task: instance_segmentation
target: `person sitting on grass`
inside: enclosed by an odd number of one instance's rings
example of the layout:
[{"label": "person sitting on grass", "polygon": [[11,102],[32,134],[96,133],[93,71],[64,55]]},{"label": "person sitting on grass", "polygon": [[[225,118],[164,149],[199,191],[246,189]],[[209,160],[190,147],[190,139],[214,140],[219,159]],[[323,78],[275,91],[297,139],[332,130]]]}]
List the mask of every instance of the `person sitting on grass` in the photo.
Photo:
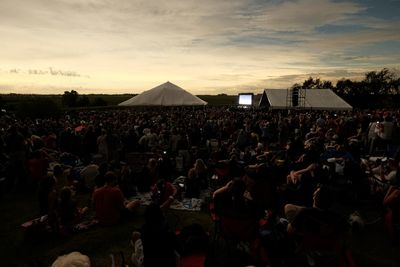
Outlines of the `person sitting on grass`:
[{"label": "person sitting on grass", "polygon": [[82,208],[78,208],[76,203],[72,196],[72,191],[70,187],[63,187],[60,193],[60,197],[58,205],[58,215],[61,229],[68,230],[68,228],[72,227],[81,220],[83,216],[84,216],[88,209],[87,207]]},{"label": "person sitting on grass", "polygon": [[152,197],[154,202],[158,204],[162,208],[167,208],[171,205],[174,200],[178,190],[177,189],[172,183],[168,182],[164,179],[161,179],[153,186],[152,191]]},{"label": "person sitting on grass", "polygon": [[332,203],[332,199],[329,190],[325,187],[318,187],[313,194],[313,207],[307,207],[288,204],[284,208],[286,218],[289,222],[287,229],[288,234],[299,240],[298,248],[297,251],[306,254],[309,265],[313,266],[315,265],[314,252],[333,251],[344,237],[347,227],[347,223],[338,215],[330,211],[329,209]]},{"label": "person sitting on grass", "polygon": [[113,225],[119,222],[123,218],[129,217],[132,211],[141,204],[141,200],[136,200],[130,201],[126,200],[122,192],[117,185],[117,179],[116,175],[112,172],[107,172],[105,176],[105,185],[102,187],[95,190],[93,194],[92,200],[97,219],[101,225]]}]

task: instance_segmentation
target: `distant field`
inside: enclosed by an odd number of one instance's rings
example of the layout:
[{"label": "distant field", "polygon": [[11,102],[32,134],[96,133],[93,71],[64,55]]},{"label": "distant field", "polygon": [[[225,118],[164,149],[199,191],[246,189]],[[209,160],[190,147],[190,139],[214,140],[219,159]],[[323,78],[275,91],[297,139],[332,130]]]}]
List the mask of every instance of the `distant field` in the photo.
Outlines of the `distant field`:
[{"label": "distant field", "polygon": [[[1,102],[3,102],[4,106],[13,109],[21,102],[28,101],[40,98],[49,98],[57,104],[61,106],[61,101],[62,95],[37,95],[17,94],[0,94]],[[126,100],[134,96],[133,94],[110,95],[98,94],[91,94],[87,95],[79,95],[82,96],[87,96],[92,103],[96,98],[101,98],[106,101],[107,105],[110,106],[116,105],[121,102]]]},{"label": "distant field", "polygon": [[[19,103],[27,101],[31,101],[37,99],[49,98],[57,104],[61,106],[61,101],[62,95],[38,95],[16,94],[0,94],[0,105],[4,108],[8,109],[13,110],[17,108]],[[104,100],[107,104],[107,106],[114,106],[134,96],[134,94],[108,95],[106,94],[90,94],[86,95],[78,95],[81,97],[88,97],[91,104],[95,99],[100,98]],[[205,101],[210,105],[233,105],[237,103],[237,95],[224,95],[199,95],[198,97]]]}]

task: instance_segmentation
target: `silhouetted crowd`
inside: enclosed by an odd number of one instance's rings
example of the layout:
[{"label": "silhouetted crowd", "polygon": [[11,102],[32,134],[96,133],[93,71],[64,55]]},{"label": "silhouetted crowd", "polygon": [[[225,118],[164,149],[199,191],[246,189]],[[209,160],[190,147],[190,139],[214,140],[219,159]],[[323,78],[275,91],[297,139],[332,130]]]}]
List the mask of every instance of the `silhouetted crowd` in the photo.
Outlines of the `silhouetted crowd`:
[{"label": "silhouetted crowd", "polygon": [[[134,220],[133,211],[144,203],[134,197],[138,194],[149,192],[153,202],[146,207],[145,224],[142,230],[133,234],[132,243],[135,251],[131,260],[132,266],[180,266],[188,252],[183,248],[188,236],[200,243],[206,238],[204,266],[301,266],[301,260],[307,266],[321,265],[327,252],[335,254],[339,263],[350,261],[346,239],[349,231],[362,227],[360,215],[349,223],[348,215],[339,208],[349,202],[355,208],[369,201],[381,204],[390,239],[397,242],[400,223],[400,178],[399,174],[400,140],[400,111],[277,111],[232,107],[177,107],[110,110],[70,111],[58,119],[18,119],[14,114],[2,113],[0,119],[0,173],[2,193],[35,191],[38,196],[38,216],[45,220],[48,231],[67,235],[73,233],[77,225],[82,225],[91,211],[99,225],[114,225],[123,220]],[[215,224],[213,232],[201,236],[201,230],[191,232],[178,242],[163,214],[171,204],[184,198],[200,198],[203,192],[209,192],[209,196],[203,200]],[[75,194],[90,195],[89,207],[80,207],[75,200]],[[197,246],[190,243],[189,248]]]}]

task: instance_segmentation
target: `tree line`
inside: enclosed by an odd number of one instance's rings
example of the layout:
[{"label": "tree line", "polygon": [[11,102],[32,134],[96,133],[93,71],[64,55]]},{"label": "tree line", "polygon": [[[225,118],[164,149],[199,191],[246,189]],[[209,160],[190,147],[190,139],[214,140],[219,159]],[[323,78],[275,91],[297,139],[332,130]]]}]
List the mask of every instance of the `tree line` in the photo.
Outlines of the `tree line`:
[{"label": "tree line", "polygon": [[302,84],[298,83],[295,84],[290,88],[295,89],[330,89],[345,100],[355,108],[400,108],[400,76],[387,68],[381,69],[383,70],[367,72],[361,81],[354,81],[349,79],[343,78],[337,81],[335,86],[331,81],[318,78],[309,77]]}]

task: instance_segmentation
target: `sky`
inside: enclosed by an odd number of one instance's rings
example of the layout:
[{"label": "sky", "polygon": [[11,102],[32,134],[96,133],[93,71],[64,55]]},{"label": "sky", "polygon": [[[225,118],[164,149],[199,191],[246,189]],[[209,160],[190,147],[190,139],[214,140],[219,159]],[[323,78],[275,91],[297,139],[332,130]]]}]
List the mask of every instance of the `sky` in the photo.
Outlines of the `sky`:
[{"label": "sky", "polygon": [[140,93],[167,81],[172,82],[194,94],[236,94],[240,92],[260,93],[265,88],[287,88],[297,82],[301,83],[310,76],[333,81],[343,78],[362,79],[366,72],[380,70],[385,67],[398,72],[400,68],[400,0],[194,0],[0,0],[0,93],[62,94],[65,90],[75,90],[82,94],[100,93],[105,94]]}]

